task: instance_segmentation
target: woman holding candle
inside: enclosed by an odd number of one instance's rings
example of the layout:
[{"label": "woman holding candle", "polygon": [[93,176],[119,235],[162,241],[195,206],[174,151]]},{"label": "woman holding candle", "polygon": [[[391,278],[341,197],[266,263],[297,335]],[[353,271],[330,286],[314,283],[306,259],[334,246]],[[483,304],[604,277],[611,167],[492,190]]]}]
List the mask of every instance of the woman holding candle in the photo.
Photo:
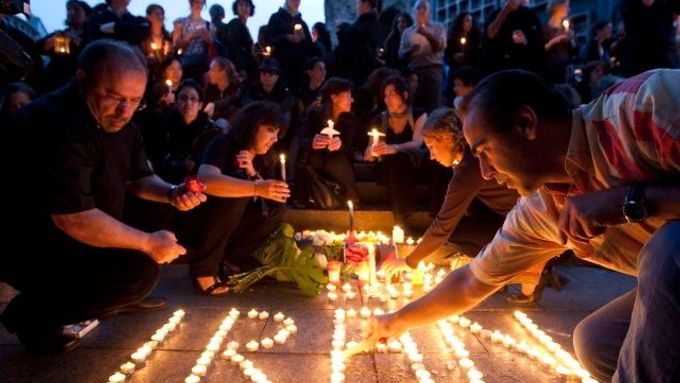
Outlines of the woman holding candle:
[{"label": "woman holding candle", "polygon": [[468,12],[464,12],[459,14],[451,25],[447,34],[447,45],[444,56],[446,61],[449,66],[449,75],[447,78],[446,94],[447,98],[447,105],[451,106],[455,96],[453,79],[450,74],[455,70],[462,67],[476,66],[481,47],[481,37],[479,29],[474,20],[473,15]]},{"label": "woman holding candle", "polygon": [[202,78],[203,74],[208,70],[209,62],[209,48],[213,43],[213,34],[210,28],[210,23],[201,17],[201,13],[206,4],[206,0],[189,0],[190,10],[190,16],[178,18],[174,21],[173,40],[173,44],[174,48],[182,50],[182,64],[185,69],[187,76],[193,78],[199,82]]},{"label": "woman holding candle", "polygon": [[66,2],[67,16],[65,23],[67,28],[49,35],[37,43],[42,49],[42,54],[49,56],[50,60],[46,68],[47,89],[51,90],[63,84],[71,78],[75,74],[76,68],[76,60],[83,46],[82,42],[85,31],[85,24],[91,12],[91,8],[86,2],[78,0],[70,0]]},{"label": "woman holding candle", "polygon": [[567,66],[574,61],[577,54],[573,31],[570,28],[569,21],[567,17],[570,11],[569,0],[551,0],[548,4],[546,10],[548,14],[548,20],[543,26],[543,35],[548,66],[548,80],[554,83],[564,83],[566,80],[566,74]]},{"label": "woman holding candle", "polygon": [[232,265],[232,269],[255,267],[255,260],[247,258],[263,241],[279,227],[283,214],[283,204],[289,196],[287,183],[278,180],[277,169],[278,159],[271,149],[277,140],[277,135],[283,124],[282,116],[277,105],[269,102],[252,102],[234,116],[232,131],[227,135],[220,135],[213,139],[204,152],[198,171],[198,176],[207,187],[206,191],[211,197],[203,210],[192,218],[193,227],[186,231],[191,274],[198,292],[209,295],[225,295],[229,289],[219,280],[220,264],[224,261]]},{"label": "woman holding candle", "polygon": [[150,34],[148,38],[142,42],[141,47],[146,56],[151,73],[154,73],[172,49],[172,36],[165,28],[164,24],[165,18],[165,12],[163,7],[158,4],[149,4],[146,9],[146,17],[150,26]]},{"label": "woman holding candle", "polygon": [[168,55],[163,61],[159,67],[157,72],[155,75],[155,81],[165,84],[172,93],[176,92],[177,88],[181,82],[184,76],[184,69],[179,57],[172,55]]},{"label": "woman holding candle", "polygon": [[[357,126],[357,120],[350,111],[353,101],[351,92],[353,85],[350,81],[335,77],[328,80],[321,90],[321,105],[310,108],[303,121],[300,149],[301,149],[296,177],[295,202],[304,205],[311,203],[320,207],[331,208],[314,193],[320,191],[314,188],[319,185],[313,180],[320,178],[326,181],[337,183],[342,194],[333,196],[344,204],[346,200],[352,200],[356,207],[359,201],[359,196],[356,188],[351,160],[352,150],[351,146]],[[332,136],[321,134],[322,130],[329,125],[329,120],[333,123],[333,127],[341,134]]]},{"label": "woman holding candle", "polygon": [[[426,154],[422,147],[423,140],[422,131],[427,115],[422,108],[411,108],[411,96],[405,80],[400,76],[390,76],[383,82],[381,91],[387,110],[377,115],[370,124],[385,135],[385,139],[373,146],[373,139],[364,151],[364,158],[367,162],[380,160],[375,169],[375,175],[380,183],[386,186],[391,194],[392,208],[395,218],[395,224],[402,227],[407,227],[407,218],[415,208],[414,194],[405,192],[413,189],[417,183],[416,174],[422,171],[426,171],[430,179],[425,179],[435,190],[439,190],[443,196],[444,186],[438,186],[434,181],[443,177],[434,177],[433,171],[441,170],[440,174],[447,171],[425,158]],[[432,198],[433,201],[441,201],[441,198]],[[438,202],[432,202],[438,206]]]}]

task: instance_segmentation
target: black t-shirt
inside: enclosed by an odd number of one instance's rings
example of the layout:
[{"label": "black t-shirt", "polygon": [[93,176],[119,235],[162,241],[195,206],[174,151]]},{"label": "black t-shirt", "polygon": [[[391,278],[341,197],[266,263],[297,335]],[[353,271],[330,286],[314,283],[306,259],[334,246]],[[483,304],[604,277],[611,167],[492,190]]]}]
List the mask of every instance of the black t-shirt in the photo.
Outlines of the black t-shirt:
[{"label": "black t-shirt", "polygon": [[119,220],[122,218],[127,183],[154,174],[148,165],[140,132],[132,123],[115,133],[107,133],[103,131],[89,111],[81,94],[73,81],[63,88],[39,98],[19,112],[11,133],[12,146],[9,150],[14,158],[21,161],[21,166],[14,168],[13,177],[21,187],[22,193],[18,193],[13,218],[29,226],[36,238],[45,239],[56,233],[63,235],[52,223],[50,215],[55,214],[73,214],[96,208]]}]

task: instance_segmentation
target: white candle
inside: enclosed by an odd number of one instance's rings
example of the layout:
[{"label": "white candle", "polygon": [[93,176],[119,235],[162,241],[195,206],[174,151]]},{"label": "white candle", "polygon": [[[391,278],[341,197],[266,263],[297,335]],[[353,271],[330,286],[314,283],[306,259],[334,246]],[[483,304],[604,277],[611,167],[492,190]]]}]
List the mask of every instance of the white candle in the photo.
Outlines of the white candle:
[{"label": "white candle", "polygon": [[376,128],[372,128],[370,132],[368,134],[371,138],[371,148],[376,147],[374,146],[378,144],[380,137],[386,136],[385,135],[385,133],[379,132]]},{"label": "white candle", "polygon": [[467,41],[465,37],[461,37],[460,39],[460,43],[463,47],[465,45]]},{"label": "white candle", "polygon": [[285,183],[286,179],[286,158],[285,154],[280,154],[279,159],[280,159],[281,173],[281,178]]},{"label": "white candle", "polygon": [[471,360],[467,358],[461,358],[458,363],[460,367],[466,370],[468,370],[474,366],[474,362]]},{"label": "white candle", "polygon": [[231,359],[237,353],[236,350],[232,349],[226,349],[222,354],[223,358],[226,359]]},{"label": "white candle", "polygon": [[302,31],[303,27],[302,24],[297,23],[297,24],[294,25],[294,31],[298,33]]},{"label": "white candle", "polygon": [[283,321],[283,324],[287,326],[287,325],[291,325],[294,324],[294,320],[292,318],[288,318]]},{"label": "white candle", "polygon": [[287,338],[285,335],[278,333],[280,334],[276,334],[273,339],[278,344],[283,344],[286,342]]},{"label": "white candle", "polygon": [[236,341],[231,341],[227,343],[227,349],[237,350],[239,348],[240,344]]},{"label": "white candle", "polygon": [[272,347],[273,347],[274,341],[270,338],[267,337],[267,338],[262,339],[260,343],[264,348],[268,349]]},{"label": "white candle", "polygon": [[252,368],[254,367],[254,363],[251,361],[246,359],[246,360],[243,361],[239,363],[239,366],[242,371],[246,370],[247,369]]},{"label": "white candle", "polygon": [[357,313],[355,309],[351,308],[350,309],[346,311],[346,313],[347,317],[352,318],[356,317]]},{"label": "white candle", "polygon": [[194,375],[202,377],[206,375],[207,369],[208,368],[204,365],[194,365],[191,371]]},{"label": "white candle", "polygon": [[207,351],[202,352],[200,358],[214,359],[215,352],[206,350]]},{"label": "white candle", "polygon": [[268,318],[269,317],[269,313],[266,311],[261,311],[258,316],[260,320],[264,320]]},{"label": "white candle", "polygon": [[264,55],[265,57],[269,57],[271,54],[272,50],[271,46],[266,46],[265,49]]},{"label": "white candle", "polygon": [[279,312],[276,314],[275,314],[273,318],[275,322],[281,322],[285,319],[285,315],[283,313]]},{"label": "white candle", "polygon": [[348,291],[345,295],[347,299],[351,299],[350,300],[355,298],[356,296],[356,292],[352,291]]},{"label": "white candle", "polygon": [[[342,287],[342,289],[344,292],[348,292],[352,290],[352,287],[349,283],[345,283]],[[349,202],[351,202],[350,200]]]},{"label": "white candle", "polygon": [[288,325],[287,327],[286,325],[286,330],[290,332],[292,334],[296,333],[298,329],[296,325]]},{"label": "white candle", "polygon": [[[349,200],[348,199],[347,203],[349,210],[349,230],[352,231],[354,227],[354,206],[353,201]],[[350,288],[351,290],[351,285]]]},{"label": "white candle", "polygon": [[197,365],[201,365],[208,366],[212,362],[212,358],[202,357],[201,357],[197,359],[196,363]]},{"label": "white candle", "polygon": [[239,354],[235,354],[235,355],[231,357],[231,361],[236,364],[238,364],[244,360],[245,360],[245,357],[243,355]]},{"label": "white candle", "polygon": [[172,93],[173,91],[173,81],[169,79],[167,79],[165,83],[166,83],[168,89],[168,93]]},{"label": "white candle", "polygon": [[125,382],[126,378],[126,375],[122,373],[118,372],[116,372],[116,373],[110,376],[109,379],[109,383],[118,383]]},{"label": "white candle", "polygon": [[257,318],[259,314],[257,310],[253,309],[251,309],[247,314],[249,319],[253,319]]},{"label": "white candle", "polygon": [[129,375],[135,372],[135,364],[131,362],[127,362],[120,366],[120,371],[125,374]]},{"label": "white candle", "polygon": [[467,373],[468,378],[471,380],[480,380],[483,378],[483,374],[478,370],[474,368],[471,368]]},{"label": "white candle", "polygon": [[405,235],[404,231],[400,226],[396,225],[393,227],[392,236],[392,242],[395,244],[400,244],[404,242],[404,235]]},{"label": "white candle", "polygon": [[246,345],[247,350],[251,352],[257,351],[259,347],[259,343],[256,341],[253,340],[249,342]]},{"label": "white candle", "polygon": [[563,20],[562,24],[564,28],[565,31],[568,31],[570,27],[570,21],[568,19],[564,19],[566,20]]},{"label": "white candle", "polygon": [[331,301],[336,301],[338,298],[338,294],[334,292],[329,292],[328,295],[328,299]]},{"label": "white candle", "polygon": [[364,318],[368,318],[371,316],[372,312],[369,308],[364,306],[361,310],[360,313],[361,317]]}]

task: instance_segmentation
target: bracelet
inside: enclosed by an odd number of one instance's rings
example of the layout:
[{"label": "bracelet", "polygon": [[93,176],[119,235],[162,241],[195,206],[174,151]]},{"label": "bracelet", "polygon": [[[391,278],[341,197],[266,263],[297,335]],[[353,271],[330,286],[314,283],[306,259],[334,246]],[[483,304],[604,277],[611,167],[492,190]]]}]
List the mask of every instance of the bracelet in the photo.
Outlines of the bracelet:
[{"label": "bracelet", "polygon": [[175,192],[179,187],[178,185],[171,185],[167,191],[166,196],[168,200],[169,204],[173,202],[173,195]]}]

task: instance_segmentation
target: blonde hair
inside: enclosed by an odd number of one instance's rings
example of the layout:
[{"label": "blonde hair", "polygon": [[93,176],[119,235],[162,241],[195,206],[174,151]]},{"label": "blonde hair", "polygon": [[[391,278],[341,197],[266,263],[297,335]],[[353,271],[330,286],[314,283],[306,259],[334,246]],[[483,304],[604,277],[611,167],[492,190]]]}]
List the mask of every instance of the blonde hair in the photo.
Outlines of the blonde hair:
[{"label": "blonde hair", "polygon": [[447,135],[452,136],[453,148],[453,152],[465,151],[467,144],[464,137],[461,119],[459,118],[454,109],[448,108],[440,108],[433,111],[428,117],[423,128],[423,137],[441,137]]}]

